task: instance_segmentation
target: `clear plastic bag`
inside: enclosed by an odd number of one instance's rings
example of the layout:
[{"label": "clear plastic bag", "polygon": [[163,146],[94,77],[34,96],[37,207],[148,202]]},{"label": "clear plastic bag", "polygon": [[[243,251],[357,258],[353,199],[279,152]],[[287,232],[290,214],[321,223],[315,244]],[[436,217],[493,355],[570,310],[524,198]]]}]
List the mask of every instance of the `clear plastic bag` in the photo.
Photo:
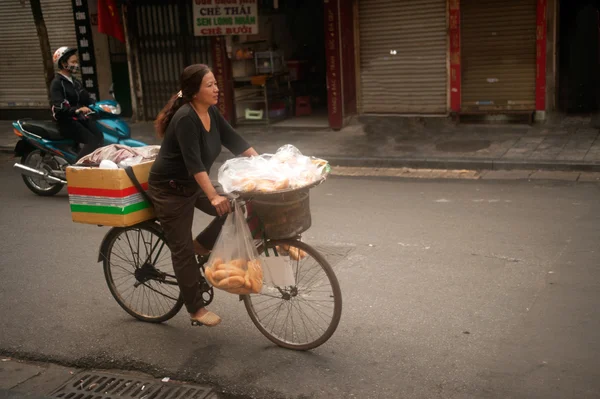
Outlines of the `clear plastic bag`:
[{"label": "clear plastic bag", "polygon": [[155,159],[161,147],[157,145],[138,147],[131,147],[119,144],[112,144],[99,148],[90,154],[80,159],[77,163],[78,165],[95,164],[99,164],[104,160],[109,160],[117,164],[119,164],[125,160],[129,160],[127,165],[131,166],[136,163],[132,163],[132,159],[134,159],[140,163],[153,160]]},{"label": "clear plastic bag", "polygon": [[263,271],[259,256],[243,212],[239,204],[235,201],[233,213],[229,214],[225,222],[205,268],[205,278],[214,287],[233,294],[244,295],[261,292],[263,285]]},{"label": "clear plastic bag", "polygon": [[266,154],[259,156],[247,158],[236,158],[229,160],[222,165],[218,173],[218,180],[226,193],[239,192],[274,192],[287,189],[294,189],[304,187],[313,183],[321,178],[324,170],[328,165],[327,161],[302,155],[298,149],[291,145],[285,145],[277,150],[276,154]]}]

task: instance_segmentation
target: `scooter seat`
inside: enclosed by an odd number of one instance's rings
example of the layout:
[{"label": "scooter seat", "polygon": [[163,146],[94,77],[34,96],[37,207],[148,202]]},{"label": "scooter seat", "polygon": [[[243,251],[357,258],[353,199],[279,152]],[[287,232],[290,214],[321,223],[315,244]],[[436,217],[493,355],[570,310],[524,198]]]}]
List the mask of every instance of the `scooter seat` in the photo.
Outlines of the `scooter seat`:
[{"label": "scooter seat", "polygon": [[59,132],[58,127],[54,122],[50,121],[45,121],[23,120],[24,121],[19,121],[24,130],[48,140],[62,140],[66,138]]}]

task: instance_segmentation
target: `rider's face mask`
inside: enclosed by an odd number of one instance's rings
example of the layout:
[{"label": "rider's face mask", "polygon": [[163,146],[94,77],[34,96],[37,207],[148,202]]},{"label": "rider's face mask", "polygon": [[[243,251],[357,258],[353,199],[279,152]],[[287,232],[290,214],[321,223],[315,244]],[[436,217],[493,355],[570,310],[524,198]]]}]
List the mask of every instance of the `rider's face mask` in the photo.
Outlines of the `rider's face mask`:
[{"label": "rider's face mask", "polygon": [[68,64],[67,67],[67,71],[68,69],[71,73],[75,73],[78,72],[80,68],[79,64],[75,63],[73,64]]}]

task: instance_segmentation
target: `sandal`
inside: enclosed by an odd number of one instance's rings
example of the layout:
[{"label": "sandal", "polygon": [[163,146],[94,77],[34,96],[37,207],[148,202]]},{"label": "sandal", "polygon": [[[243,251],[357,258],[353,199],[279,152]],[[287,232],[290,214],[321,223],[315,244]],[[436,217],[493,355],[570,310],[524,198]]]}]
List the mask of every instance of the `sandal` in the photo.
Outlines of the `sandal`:
[{"label": "sandal", "polygon": [[196,318],[190,318],[190,319],[192,326],[202,326],[213,327],[217,325],[222,321],[220,317],[214,313],[209,311],[208,312],[199,318],[195,319]]}]

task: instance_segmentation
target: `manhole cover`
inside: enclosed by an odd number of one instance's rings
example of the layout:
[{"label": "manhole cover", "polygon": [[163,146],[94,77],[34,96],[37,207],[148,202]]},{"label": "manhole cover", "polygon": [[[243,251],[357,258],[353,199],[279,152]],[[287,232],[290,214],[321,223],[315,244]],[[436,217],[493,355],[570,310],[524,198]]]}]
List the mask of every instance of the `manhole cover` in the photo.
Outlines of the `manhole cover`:
[{"label": "manhole cover", "polygon": [[450,140],[452,141],[447,141],[436,144],[436,149],[440,151],[449,152],[473,152],[487,148],[491,145],[491,141],[487,140]]},{"label": "manhole cover", "polygon": [[124,375],[113,375],[105,373],[80,373],[50,395],[51,397],[65,399],[113,399],[117,398],[140,399],[201,399],[217,397],[210,388],[189,384],[184,384],[173,382],[164,382],[156,380],[146,380]]}]

